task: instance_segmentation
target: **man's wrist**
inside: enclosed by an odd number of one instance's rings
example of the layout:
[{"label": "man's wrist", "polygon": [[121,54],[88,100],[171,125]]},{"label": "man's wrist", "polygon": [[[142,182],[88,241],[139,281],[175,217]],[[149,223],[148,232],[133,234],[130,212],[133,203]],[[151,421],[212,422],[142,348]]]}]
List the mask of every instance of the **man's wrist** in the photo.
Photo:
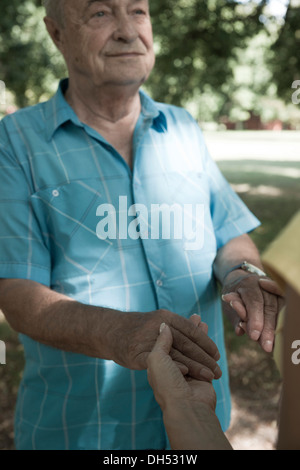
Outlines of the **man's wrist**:
[{"label": "man's wrist", "polygon": [[249,273],[253,274],[257,274],[257,275],[262,277],[266,277],[266,274],[261,267],[260,267],[257,265],[261,263],[253,264],[247,261],[244,261],[234,266],[227,271],[224,277],[224,278],[231,272],[237,270],[242,270]]},{"label": "man's wrist", "polygon": [[246,261],[243,261],[229,269],[224,275],[222,284],[224,285],[225,282],[228,282],[228,278],[232,279],[235,278],[242,276],[242,277],[246,277],[250,275],[255,275],[261,277],[267,277],[267,274],[263,271],[261,267],[257,266],[261,264],[259,263],[253,264]]},{"label": "man's wrist", "polygon": [[228,273],[227,274],[223,279],[222,282],[222,286],[227,285],[225,284],[230,284],[234,283],[237,279],[245,278],[252,275],[253,274],[247,273],[241,269],[237,269]]}]

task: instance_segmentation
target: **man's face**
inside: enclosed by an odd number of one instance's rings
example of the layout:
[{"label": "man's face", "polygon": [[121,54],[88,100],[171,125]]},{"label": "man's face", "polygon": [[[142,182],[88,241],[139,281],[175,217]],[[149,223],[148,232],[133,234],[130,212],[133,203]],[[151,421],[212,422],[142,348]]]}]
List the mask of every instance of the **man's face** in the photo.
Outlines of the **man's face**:
[{"label": "man's face", "polygon": [[150,18],[148,0],[65,0],[64,26],[61,30],[61,37],[60,48],[66,61],[70,75],[84,78],[93,82],[94,86],[111,85],[141,85],[148,77],[154,65],[154,58],[152,28]]}]

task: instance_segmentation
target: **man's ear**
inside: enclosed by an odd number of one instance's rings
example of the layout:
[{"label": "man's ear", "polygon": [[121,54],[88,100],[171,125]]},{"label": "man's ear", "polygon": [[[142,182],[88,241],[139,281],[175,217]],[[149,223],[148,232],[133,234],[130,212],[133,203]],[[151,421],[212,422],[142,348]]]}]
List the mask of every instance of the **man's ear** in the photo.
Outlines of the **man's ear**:
[{"label": "man's ear", "polygon": [[44,22],[46,26],[48,32],[54,43],[59,50],[61,53],[62,51],[63,46],[62,35],[62,27],[58,24],[56,20],[47,16],[44,18]]}]

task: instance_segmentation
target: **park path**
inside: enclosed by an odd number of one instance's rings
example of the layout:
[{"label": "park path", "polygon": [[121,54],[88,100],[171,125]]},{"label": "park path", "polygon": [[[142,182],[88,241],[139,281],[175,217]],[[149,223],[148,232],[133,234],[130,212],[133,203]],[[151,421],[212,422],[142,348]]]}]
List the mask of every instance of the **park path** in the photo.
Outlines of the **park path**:
[{"label": "park path", "polygon": [[209,150],[215,161],[228,160],[264,160],[270,163],[283,161],[296,162],[300,162],[300,131],[242,131],[244,132],[236,131],[217,132],[205,131],[204,136]]}]

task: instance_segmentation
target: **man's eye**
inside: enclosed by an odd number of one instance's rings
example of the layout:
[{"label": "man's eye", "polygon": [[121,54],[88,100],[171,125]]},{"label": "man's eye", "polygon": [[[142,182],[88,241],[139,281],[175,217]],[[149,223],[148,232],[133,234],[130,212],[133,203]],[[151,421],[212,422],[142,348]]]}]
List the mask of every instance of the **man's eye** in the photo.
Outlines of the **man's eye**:
[{"label": "man's eye", "polygon": [[143,15],[146,13],[142,10],[135,10],[135,14],[139,15]]},{"label": "man's eye", "polygon": [[94,14],[96,15],[93,16],[98,17],[102,17],[106,14],[105,13],[104,11],[100,11]]}]

